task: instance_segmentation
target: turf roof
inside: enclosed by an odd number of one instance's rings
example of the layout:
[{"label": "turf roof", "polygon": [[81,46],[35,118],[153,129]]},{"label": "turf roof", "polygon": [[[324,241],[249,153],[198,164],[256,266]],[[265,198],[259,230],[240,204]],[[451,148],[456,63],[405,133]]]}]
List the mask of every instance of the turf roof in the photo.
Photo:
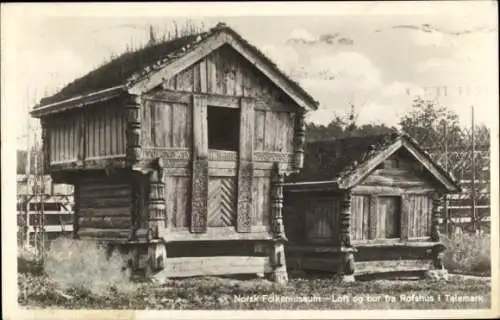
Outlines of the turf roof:
[{"label": "turf roof", "polygon": [[145,47],[139,50],[131,52],[126,52],[110,62],[90,72],[86,75],[77,79],[52,96],[42,99],[38,107],[58,102],[75,97],[110,88],[135,82],[145,77],[164,65],[192,50],[202,41],[216,33],[222,30],[227,32],[262,59],[267,64],[284,77],[291,87],[302,95],[312,104],[317,107],[318,103],[297,83],[291,79],[278,68],[276,64],[263,54],[259,49],[252,45],[233,30],[223,23],[219,23],[207,32],[198,33],[170,40],[154,45]]}]

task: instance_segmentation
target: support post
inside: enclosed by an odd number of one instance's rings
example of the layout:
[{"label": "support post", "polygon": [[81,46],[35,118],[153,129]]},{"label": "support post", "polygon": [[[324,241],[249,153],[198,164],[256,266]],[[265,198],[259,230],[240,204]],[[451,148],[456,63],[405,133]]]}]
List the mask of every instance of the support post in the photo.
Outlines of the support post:
[{"label": "support post", "polygon": [[280,283],[285,283],[288,281],[288,277],[285,257],[284,244],[287,240],[285,233],[282,214],[283,202],[283,193],[284,173],[280,166],[280,163],[276,162],[273,169],[271,185],[272,216],[272,226],[273,240],[271,253],[271,257],[270,257],[273,268],[273,281]]},{"label": "support post", "polygon": [[439,209],[439,207],[442,201],[442,197],[443,196],[436,192],[432,194],[432,208],[431,229],[431,240],[436,242],[440,242],[440,233],[441,215]]},{"label": "support post", "polygon": [[130,95],[127,102],[126,106],[127,112],[127,122],[126,135],[127,139],[126,148],[126,159],[129,166],[132,167],[140,161],[141,155],[141,109],[140,111],[141,100],[139,96],[135,95]]},{"label": "support post", "polygon": [[340,212],[339,221],[339,243],[342,248],[347,248],[351,247],[350,223],[351,213],[352,194],[351,191],[346,191],[343,195],[342,204]]},{"label": "support post", "polygon": [[276,162],[274,164],[272,179],[271,184],[272,218],[272,228],[273,234],[275,239],[287,241],[284,229],[283,219],[282,215],[283,203],[283,191],[284,175],[283,171],[280,166],[280,163]]},{"label": "support post", "polygon": [[306,127],[305,122],[305,112],[299,112],[296,116],[295,122],[294,143],[294,153],[293,170],[299,170],[303,168],[304,158],[305,131]]},{"label": "support post", "polygon": [[354,250],[351,243],[350,224],[351,215],[352,193],[350,190],[346,190],[343,195],[339,217],[339,236],[338,241],[340,246],[340,250],[342,257],[341,263],[339,265],[338,276],[340,281],[345,282],[350,282],[354,281]]},{"label": "support post", "polygon": [[148,227],[150,235],[148,239],[159,239],[163,234],[166,228],[166,208],[164,196],[165,188],[163,180],[163,165],[160,157],[155,162],[154,168],[149,175],[149,192],[148,215]]}]

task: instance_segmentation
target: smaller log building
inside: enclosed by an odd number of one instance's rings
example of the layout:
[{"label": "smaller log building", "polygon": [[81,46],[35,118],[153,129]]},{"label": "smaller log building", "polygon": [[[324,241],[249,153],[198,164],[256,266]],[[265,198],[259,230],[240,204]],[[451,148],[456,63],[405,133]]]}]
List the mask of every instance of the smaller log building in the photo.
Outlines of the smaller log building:
[{"label": "smaller log building", "polygon": [[396,271],[415,271],[442,268],[440,259],[444,246],[440,243],[439,227],[441,220],[439,208],[444,194],[458,192],[460,188],[452,177],[430,158],[428,154],[420,148],[415,140],[403,133],[362,137],[357,137],[308,143],[305,148],[304,169],[298,174],[292,175],[284,185],[285,198],[284,219],[286,233],[289,241],[285,249],[288,267],[293,269],[329,271],[347,276]]}]

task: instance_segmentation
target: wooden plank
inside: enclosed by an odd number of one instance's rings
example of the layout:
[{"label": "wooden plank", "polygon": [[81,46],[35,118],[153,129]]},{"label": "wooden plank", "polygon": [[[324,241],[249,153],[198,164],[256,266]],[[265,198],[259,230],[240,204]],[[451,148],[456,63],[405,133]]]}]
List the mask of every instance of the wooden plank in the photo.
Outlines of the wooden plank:
[{"label": "wooden plank", "polygon": [[90,217],[86,216],[84,217],[79,217],[78,222],[80,228],[88,228],[111,229],[125,229],[131,227],[131,216],[125,217],[108,217],[104,216],[100,217],[94,217],[96,216]]},{"label": "wooden plank", "polygon": [[80,201],[83,203],[83,207],[90,208],[106,208],[119,207],[130,206],[132,203],[131,197],[111,197],[107,198],[99,197],[90,197],[87,194],[86,197],[81,197]]},{"label": "wooden plank", "polygon": [[164,274],[169,277],[186,277],[202,275],[215,275],[236,274],[259,273],[268,273],[273,271],[269,257],[221,256],[216,256],[209,259],[202,257],[194,257],[168,258],[168,262],[164,271]]},{"label": "wooden plank", "polygon": [[272,234],[267,226],[252,226],[252,232],[248,233],[240,233],[233,227],[208,228],[205,233],[193,233],[189,230],[184,229],[178,230],[171,230],[165,233],[162,238],[167,242],[177,242],[200,241],[219,241],[242,240],[270,240],[273,238]]},{"label": "wooden plank", "polygon": [[172,147],[172,123],[173,117],[172,112],[172,108],[171,104],[167,103],[156,104],[155,111],[156,109],[155,118],[155,123],[156,135],[157,142],[156,146],[163,147]]},{"label": "wooden plank", "polygon": [[193,171],[192,188],[191,211],[191,232],[200,233],[206,232],[207,226],[207,209],[208,187],[208,147],[207,124],[207,102],[205,97],[200,95],[193,95]]},{"label": "wooden plank", "polygon": [[57,161],[56,154],[57,146],[56,142],[57,134],[56,128],[54,124],[54,122],[52,122],[51,132],[50,137],[50,143],[51,147],[50,152],[50,161],[51,163],[55,161]]},{"label": "wooden plank", "polygon": [[198,65],[199,69],[199,76],[200,92],[205,93],[207,92],[207,70],[206,59],[202,59],[199,63]]},{"label": "wooden plank", "polygon": [[194,72],[196,68],[192,65],[189,66],[189,67],[176,75],[176,83],[177,85],[176,90],[180,91],[191,92],[193,91],[194,85]]},{"label": "wooden plank", "polygon": [[[191,97],[191,93],[187,92],[180,92],[164,90],[156,92],[145,94],[144,99],[151,102],[170,103],[190,104],[192,99]],[[246,97],[246,99],[253,101],[255,110],[262,111],[285,112],[289,113],[294,110],[289,105],[279,101],[265,101],[258,97]],[[239,108],[239,103],[240,97],[234,96],[229,96],[218,93],[209,93],[211,94],[199,93],[206,96],[208,105],[231,108]]]},{"label": "wooden plank", "polygon": [[288,131],[287,129],[288,129],[291,124],[287,122],[287,119],[288,113],[284,112],[276,112],[276,116],[277,122],[275,125],[276,129],[275,144],[275,151],[282,152],[287,152],[287,148],[288,142],[289,140],[287,135]]},{"label": "wooden plank", "polygon": [[353,246],[359,250],[363,248],[381,247],[392,248],[394,247],[423,248],[421,247],[430,248],[440,242],[430,241],[430,237],[422,237],[424,238],[410,239],[406,240],[396,239],[386,239],[364,240],[360,240],[352,241]]},{"label": "wooden plank", "polygon": [[117,132],[118,138],[118,148],[117,153],[120,154],[125,154],[126,146],[126,127],[127,125],[126,112],[123,108],[118,108],[118,129],[117,127],[118,133]]},{"label": "wooden plank", "polygon": [[86,238],[107,239],[127,239],[130,234],[130,229],[110,229],[88,228],[80,228],[78,231],[78,236],[82,239]]},{"label": "wooden plank", "polygon": [[370,198],[367,196],[363,196],[363,214],[362,212],[363,218],[363,226],[362,237],[361,239],[365,240],[370,238]]},{"label": "wooden plank", "polygon": [[207,92],[210,93],[215,93],[216,91],[216,66],[214,60],[214,53],[212,53],[205,58],[207,66]]},{"label": "wooden plank", "polygon": [[104,180],[101,184],[93,182],[82,181],[81,185],[82,195],[84,198],[88,193],[90,197],[99,196],[106,196],[107,194],[115,196],[125,196],[130,195],[131,191],[130,186],[126,184],[116,184],[106,183]]},{"label": "wooden plank", "polygon": [[213,56],[214,61],[216,68],[215,87],[215,93],[223,95],[227,95],[227,90],[225,82],[225,61],[222,56],[221,58],[221,54],[220,50],[216,52],[215,52]]},{"label": "wooden plank", "polygon": [[188,221],[189,213],[188,209],[189,203],[190,198],[189,197],[191,178],[189,177],[178,177],[176,185],[176,211],[177,227],[185,228],[189,227],[189,219]]},{"label": "wooden plank", "polygon": [[380,261],[371,261],[355,262],[355,275],[360,275],[380,273],[418,271],[423,270],[427,270],[431,268],[431,264],[430,260],[384,260]]},{"label": "wooden plank", "polygon": [[265,119],[266,113],[267,112],[263,111],[258,110],[260,111],[255,111],[255,121],[254,142],[254,147],[256,151],[263,151],[264,149],[265,126]]},{"label": "wooden plank", "polygon": [[377,197],[372,195],[369,199],[370,203],[370,215],[369,222],[370,226],[369,239],[376,239],[377,237],[377,221],[378,217],[377,213],[378,205],[377,203],[378,201]]},{"label": "wooden plank", "polygon": [[121,207],[103,208],[93,208],[81,207],[80,209],[79,216],[81,217],[85,216],[102,217],[119,217],[119,216],[123,217],[130,216],[130,205]]},{"label": "wooden plank", "polygon": [[106,113],[106,108],[99,110],[99,150],[98,155],[101,156],[105,156],[106,154],[106,125],[106,116],[105,111]]},{"label": "wooden plank", "polygon": [[408,195],[404,194],[402,195],[401,196],[401,227],[400,225],[401,231],[401,238],[402,240],[406,240],[410,237],[409,228],[409,218],[410,214],[409,199]]},{"label": "wooden plank", "polygon": [[265,124],[264,146],[264,150],[267,151],[276,151],[275,148],[275,144],[276,126],[277,120],[275,116],[275,113],[270,111],[266,111]]},{"label": "wooden plank", "polygon": [[238,232],[251,232],[252,201],[253,166],[252,157],[253,159],[253,142],[254,120],[254,113],[253,104],[243,98],[242,97],[240,106],[241,110],[240,125],[240,137],[238,170],[237,225]]},{"label": "wooden plank", "polygon": [[[72,232],[73,230],[73,225],[71,224],[67,224],[62,226],[60,225],[45,225],[44,227],[44,231],[47,232]],[[29,226],[29,232],[31,233],[35,232],[35,230],[34,226]]]},{"label": "wooden plank", "polygon": [[244,78],[244,70],[242,65],[237,63],[234,63],[235,71],[234,95],[237,96],[243,96]]},{"label": "wooden plank", "polygon": [[172,104],[172,126],[173,130],[172,135],[172,148],[183,148],[187,147],[186,131],[187,123],[186,124],[187,116],[187,106],[183,104]]},{"label": "wooden plank", "polygon": [[420,197],[417,195],[414,196],[414,200],[415,206],[413,212],[413,233],[412,231],[413,237],[418,237],[419,235],[419,219],[418,219],[421,212],[421,204]]}]

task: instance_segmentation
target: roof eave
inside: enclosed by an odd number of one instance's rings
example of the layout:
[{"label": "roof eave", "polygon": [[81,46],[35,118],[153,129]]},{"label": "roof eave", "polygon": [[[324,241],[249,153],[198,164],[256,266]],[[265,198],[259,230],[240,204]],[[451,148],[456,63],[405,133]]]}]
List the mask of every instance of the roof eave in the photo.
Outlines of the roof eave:
[{"label": "roof eave", "polygon": [[92,104],[109,100],[113,98],[117,97],[125,92],[125,85],[121,85],[90,93],[74,97],[61,101],[45,105],[37,106],[30,112],[31,116],[38,118],[51,114],[59,113],[65,111],[81,107]]}]

